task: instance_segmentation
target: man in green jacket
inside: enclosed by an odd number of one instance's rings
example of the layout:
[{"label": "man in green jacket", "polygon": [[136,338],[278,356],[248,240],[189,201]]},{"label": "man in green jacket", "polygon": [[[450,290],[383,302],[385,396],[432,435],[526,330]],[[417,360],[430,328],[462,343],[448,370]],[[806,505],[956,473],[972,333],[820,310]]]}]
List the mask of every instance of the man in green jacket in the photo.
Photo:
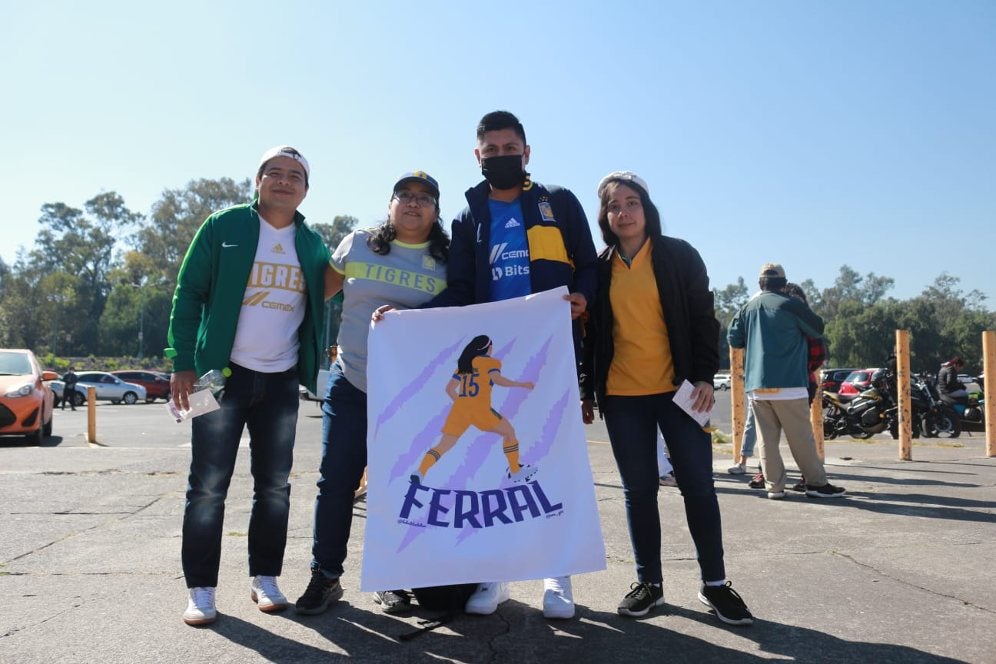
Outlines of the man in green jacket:
[{"label": "man in green jacket", "polygon": [[254,493],[248,533],[250,595],[262,612],[280,611],[289,604],[275,582],[281,572],[287,532],[292,455],[299,401],[298,384],[315,389],[322,327],[325,277],[330,255],[320,236],[308,227],[297,209],[308,192],[310,168],[304,157],[290,146],[278,146],[263,153],[255,179],[256,196],[251,203],[224,209],[209,216],[191,242],[178,275],[165,355],[173,360],[172,398],[177,409],[187,410],[199,376],[218,369],[227,375],[219,409],[192,419],[192,454],[182,530],[182,563],[190,597],[182,619],[189,625],[204,625],[216,620],[215,596],[220,560],[224,506],[243,430],[249,428]]},{"label": "man in green jacket", "polygon": [[769,499],[785,499],[786,472],[779,450],[781,434],[784,429],[790,450],[806,482],[806,496],[818,498],[836,498],[844,495],[845,489],[828,483],[823,462],[818,455],[809,417],[808,382],[808,345],[806,337],[823,337],[824,321],[804,303],[784,293],[787,281],[783,267],[775,262],[762,265],[759,277],[760,292],[753,296],[735,315],[728,330],[728,344],[734,348],[745,348],[745,385],[755,417],[760,443],[760,458]]}]

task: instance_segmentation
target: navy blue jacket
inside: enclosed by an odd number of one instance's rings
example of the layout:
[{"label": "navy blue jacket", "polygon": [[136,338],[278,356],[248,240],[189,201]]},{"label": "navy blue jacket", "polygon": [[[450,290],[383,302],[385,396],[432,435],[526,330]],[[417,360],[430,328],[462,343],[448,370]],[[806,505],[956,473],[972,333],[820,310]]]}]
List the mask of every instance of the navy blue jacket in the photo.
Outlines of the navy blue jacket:
[{"label": "navy blue jacket", "polygon": [[[595,301],[597,285],[597,256],[586,217],[581,205],[573,193],[564,188],[529,182],[519,196],[529,248],[531,292],[536,293],[565,285],[569,291],[583,293],[590,307]],[[429,307],[466,305],[490,301],[491,276],[490,253],[491,214],[488,202],[491,187],[485,180],[465,193],[468,205],[454,220],[451,229],[451,242],[447,264],[447,288],[424,306]],[[575,323],[575,348],[580,358],[580,327]]]}]

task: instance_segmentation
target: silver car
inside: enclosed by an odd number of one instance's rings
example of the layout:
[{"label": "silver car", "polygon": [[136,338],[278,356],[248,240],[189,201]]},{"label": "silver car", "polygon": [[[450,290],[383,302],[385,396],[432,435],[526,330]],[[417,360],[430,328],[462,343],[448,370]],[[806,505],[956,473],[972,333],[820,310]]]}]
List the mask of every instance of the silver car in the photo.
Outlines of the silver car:
[{"label": "silver car", "polygon": [[[139,400],[146,400],[146,387],[123,381],[118,377],[106,372],[79,372],[77,376],[77,382],[74,397],[74,403],[78,406],[86,402],[87,388],[93,386],[95,390],[97,400],[108,400],[115,404],[123,402],[130,405],[135,403]],[[49,383],[52,389],[60,400],[64,392],[64,383],[60,379]]]}]

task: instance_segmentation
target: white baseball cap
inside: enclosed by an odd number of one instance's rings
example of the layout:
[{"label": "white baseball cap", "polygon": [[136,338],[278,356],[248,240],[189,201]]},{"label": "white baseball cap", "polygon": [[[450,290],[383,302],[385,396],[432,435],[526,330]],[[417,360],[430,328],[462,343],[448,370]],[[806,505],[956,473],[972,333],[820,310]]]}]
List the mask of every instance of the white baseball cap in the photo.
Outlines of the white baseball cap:
[{"label": "white baseball cap", "polygon": [[270,160],[277,157],[288,157],[300,163],[305,170],[306,180],[310,180],[310,167],[308,162],[300,152],[291,146],[284,145],[280,146],[276,146],[264,152],[260,160],[257,169],[258,173],[266,163]]},{"label": "white baseball cap", "polygon": [[597,194],[600,198],[602,196],[606,187],[613,182],[619,182],[635,184],[638,186],[649,196],[649,188],[646,181],[631,171],[613,171],[601,179],[597,187]]}]

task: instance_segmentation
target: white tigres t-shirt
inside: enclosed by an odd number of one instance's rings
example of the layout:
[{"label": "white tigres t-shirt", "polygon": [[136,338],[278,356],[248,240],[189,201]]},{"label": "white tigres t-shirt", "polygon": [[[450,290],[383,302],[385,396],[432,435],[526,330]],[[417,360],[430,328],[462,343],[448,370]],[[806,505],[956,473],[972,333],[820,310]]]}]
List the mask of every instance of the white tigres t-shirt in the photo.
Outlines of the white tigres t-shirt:
[{"label": "white tigres t-shirt", "polygon": [[283,372],[297,365],[299,342],[298,330],[304,318],[306,302],[306,286],[295,248],[296,224],[279,229],[273,227],[260,216],[260,233],[253,266],[244,295],[231,357],[232,362],[255,371],[270,373]]}]

